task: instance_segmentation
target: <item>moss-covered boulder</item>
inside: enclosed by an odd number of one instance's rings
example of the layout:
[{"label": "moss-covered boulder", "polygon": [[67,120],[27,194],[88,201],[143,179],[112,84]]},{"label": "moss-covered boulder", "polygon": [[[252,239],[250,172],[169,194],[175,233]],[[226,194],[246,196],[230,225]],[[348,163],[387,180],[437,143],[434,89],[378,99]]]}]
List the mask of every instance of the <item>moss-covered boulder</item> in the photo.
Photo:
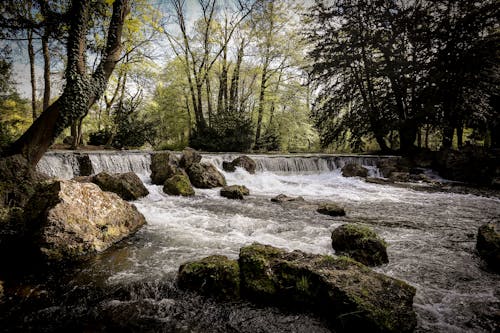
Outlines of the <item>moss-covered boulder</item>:
[{"label": "moss-covered boulder", "polygon": [[151,155],[151,179],[153,184],[160,185],[164,184],[165,180],[169,178],[177,173],[179,168],[179,160],[176,155],[172,152],[158,152]]},{"label": "moss-covered boulder", "polygon": [[184,196],[192,196],[196,193],[193,188],[187,175],[181,172],[167,179],[164,184],[163,189],[164,193],[171,195]]},{"label": "moss-covered boulder", "polygon": [[331,216],[344,216],[346,215],[345,210],[344,208],[336,204],[332,203],[323,203],[318,206],[317,211],[318,213]]},{"label": "moss-covered boulder", "polygon": [[181,159],[180,157],[179,165],[180,167],[185,169],[189,168],[192,164],[199,163],[200,163],[202,157],[200,153],[194,149],[187,147],[182,152]]},{"label": "moss-covered boulder", "polygon": [[352,224],[345,224],[333,230],[331,237],[332,241],[332,246],[338,255],[344,255],[350,257],[355,260],[368,266],[376,266],[388,263],[388,257],[386,249],[386,243],[374,232],[368,228],[363,226]]},{"label": "moss-covered boulder", "polygon": [[214,255],[200,260],[186,263],[180,266],[177,279],[178,286],[182,289],[193,290],[207,296],[226,299],[234,299],[239,298],[240,288],[240,274],[237,260],[231,260],[224,256]]},{"label": "moss-covered boulder", "polygon": [[149,192],[144,185],[139,177],[135,173],[131,172],[116,174],[109,174],[105,172],[101,172],[93,177],[91,181],[100,187],[103,191],[107,191],[115,193],[119,195],[122,199],[127,200],[136,200],[149,194]]},{"label": "moss-covered boulder", "polygon": [[363,177],[363,178],[368,176],[368,169],[367,169],[360,165],[353,163],[348,163],[341,169],[342,175],[345,177]]},{"label": "moss-covered boulder", "polygon": [[316,312],[327,320],[336,332],[412,332],[416,325],[416,317],[412,307],[415,288],[402,281],[375,272],[354,260],[344,257],[335,258],[330,256],[306,254],[300,251],[289,252],[269,246],[255,244],[241,248],[239,257],[241,295],[258,302],[275,304],[304,309]]},{"label": "moss-covered boulder", "polygon": [[117,194],[103,191],[95,184],[56,180],[42,187],[32,197],[25,208],[25,218],[31,244],[35,247],[36,252],[45,259],[53,261],[72,261],[86,258],[91,255],[105,250],[115,243],[132,234],[146,223],[144,216],[137,211],[136,207],[121,199]]},{"label": "moss-covered boulder", "polygon": [[229,186],[224,186],[220,191],[220,195],[229,199],[236,199],[243,200],[245,196],[250,194],[250,192],[248,188],[242,185],[233,185]]},{"label": "moss-covered boulder", "polygon": [[224,177],[217,169],[213,164],[208,164],[194,163],[186,170],[188,174],[190,180],[193,185],[198,188],[213,188],[217,187],[226,186],[226,181]]},{"label": "moss-covered boulder", "polygon": [[499,221],[491,222],[484,225],[479,228],[477,238],[476,248],[479,254],[488,264],[491,269],[495,271],[500,273],[500,219]]}]

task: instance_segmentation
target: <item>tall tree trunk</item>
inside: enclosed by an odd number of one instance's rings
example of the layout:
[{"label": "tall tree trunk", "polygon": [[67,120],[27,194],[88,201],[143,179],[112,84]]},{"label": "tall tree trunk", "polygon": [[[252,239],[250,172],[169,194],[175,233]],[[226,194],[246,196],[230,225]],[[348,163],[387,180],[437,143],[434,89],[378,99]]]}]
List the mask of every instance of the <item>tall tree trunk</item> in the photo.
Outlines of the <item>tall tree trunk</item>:
[{"label": "tall tree trunk", "polygon": [[30,65],[30,73],[31,93],[31,97],[32,115],[33,121],[37,118],[36,101],[36,87],[35,58],[35,54],[33,44],[33,30],[29,28],[28,33],[28,53]]},{"label": "tall tree trunk", "polygon": [[458,149],[461,149],[463,146],[463,126],[460,121],[456,129],[457,137],[457,143]]},{"label": "tall tree trunk", "polygon": [[72,19],[70,25],[67,42],[67,53],[68,61],[65,75],[66,79],[65,89],[60,97],[41,114],[31,126],[10,148],[9,154],[22,154],[34,167],[59,134],[76,119],[82,117],[97,99],[103,94],[110,76],[116,64],[120,58],[121,50],[121,39],[124,21],[129,11],[129,0],[116,0],[113,4],[113,11],[108,31],[106,47],[101,61],[90,77],[86,72],[85,63],[86,40],[91,2],[87,1],[73,0],[68,14]]},{"label": "tall tree trunk", "polygon": [[259,97],[259,101],[257,119],[256,132],[255,137],[255,141],[254,143],[257,148],[259,148],[261,133],[262,124],[264,109],[265,92],[267,84],[267,64],[265,64],[262,74],[261,81]]},{"label": "tall tree trunk", "polygon": [[42,37],[42,47],[44,63],[44,85],[43,108],[43,112],[47,109],[50,103],[51,88],[50,67],[50,63],[49,40],[48,42],[49,35],[49,31],[47,27]]},{"label": "tall tree trunk", "polygon": [[234,113],[238,108],[237,104],[239,92],[239,86],[240,70],[244,52],[244,46],[245,40],[243,39],[238,49],[237,56],[237,60],[232,75],[230,88],[229,101],[229,112]]}]

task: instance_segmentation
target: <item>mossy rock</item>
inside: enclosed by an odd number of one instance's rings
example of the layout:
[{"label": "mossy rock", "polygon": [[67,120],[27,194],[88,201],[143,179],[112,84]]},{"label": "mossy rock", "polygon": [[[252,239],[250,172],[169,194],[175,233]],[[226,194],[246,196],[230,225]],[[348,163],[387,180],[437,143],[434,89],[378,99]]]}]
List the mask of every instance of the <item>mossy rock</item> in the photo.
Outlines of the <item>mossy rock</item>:
[{"label": "mossy rock", "polygon": [[220,195],[229,199],[236,199],[243,200],[245,196],[250,194],[249,189],[246,187],[242,185],[233,185],[229,186],[224,186],[220,191]]},{"label": "mossy rock", "polygon": [[140,179],[135,173],[131,172],[124,173],[118,174],[109,174],[105,172],[101,172],[93,177],[91,181],[100,187],[103,191],[107,191],[115,193],[119,195],[122,199],[127,200],[136,200],[149,194],[149,192],[144,185]]},{"label": "mossy rock", "polygon": [[319,213],[324,215],[335,216],[345,216],[346,214],[345,209],[336,204],[332,203],[323,203],[318,206],[317,211]]},{"label": "mossy rock", "polygon": [[217,255],[213,255],[200,260],[186,263],[180,266],[177,279],[178,286],[183,289],[196,291],[203,295],[224,299],[238,299],[240,292],[240,272],[237,260],[231,260],[224,256]]},{"label": "mossy rock", "polygon": [[166,180],[174,175],[178,172],[179,166],[179,160],[173,152],[160,152],[152,154],[151,159],[151,179],[153,184],[159,185],[163,185]]},{"label": "mossy rock", "polygon": [[500,273],[500,221],[496,221],[485,224],[478,229],[476,248],[479,254],[488,264],[491,269],[499,273]]},{"label": "mossy rock", "polygon": [[333,249],[339,254],[348,256],[368,266],[376,266],[388,263],[388,257],[386,249],[387,245],[375,232],[366,227],[353,224],[344,224],[334,230],[331,236]]},{"label": "mossy rock", "polygon": [[196,194],[189,180],[188,176],[182,173],[179,173],[167,179],[164,184],[163,189],[164,193],[171,195],[186,196],[192,196]]},{"label": "mossy rock", "polygon": [[358,262],[346,257],[335,258],[330,256],[308,254],[300,251],[289,252],[269,246],[257,244],[241,248],[239,261],[241,282],[241,295],[259,303],[286,306],[315,312],[328,321],[334,331],[339,332],[412,332],[416,325],[416,317],[412,307],[415,289],[404,282],[375,272]]}]

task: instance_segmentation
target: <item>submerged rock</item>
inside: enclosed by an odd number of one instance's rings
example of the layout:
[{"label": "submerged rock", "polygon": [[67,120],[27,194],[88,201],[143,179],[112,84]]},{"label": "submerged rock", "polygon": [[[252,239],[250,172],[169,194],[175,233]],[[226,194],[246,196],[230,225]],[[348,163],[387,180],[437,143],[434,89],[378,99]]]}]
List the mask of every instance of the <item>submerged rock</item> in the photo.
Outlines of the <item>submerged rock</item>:
[{"label": "submerged rock", "polygon": [[391,172],[389,176],[389,179],[394,182],[409,182],[411,178],[410,176],[412,176],[407,172]]},{"label": "submerged rock", "polygon": [[242,185],[232,185],[230,186],[224,186],[220,191],[220,195],[227,198],[232,199],[238,199],[243,200],[245,196],[250,194],[249,189],[246,187]]},{"label": "submerged rock", "polygon": [[317,212],[325,215],[334,216],[345,216],[346,214],[344,208],[337,205],[338,204],[330,203],[323,203],[318,206],[317,211]]},{"label": "submerged rock", "polygon": [[489,267],[495,271],[500,273],[500,219],[499,221],[491,222],[484,225],[479,228],[477,238],[476,248],[480,256],[488,263]]},{"label": "submerged rock", "polygon": [[345,255],[363,264],[370,266],[377,266],[383,264],[388,263],[388,257],[386,249],[386,243],[375,233],[367,227],[351,224],[344,224],[334,230],[333,231],[331,236],[333,249],[340,255]]},{"label": "submerged rock", "polygon": [[368,183],[372,183],[374,184],[385,185],[391,184],[395,183],[391,180],[382,178],[368,177],[364,180]]},{"label": "submerged rock", "polygon": [[326,319],[336,332],[412,332],[416,325],[416,317],[412,307],[415,288],[402,281],[374,272],[364,265],[345,257],[334,258],[330,256],[306,254],[300,251],[289,252],[266,245],[254,244],[241,248],[239,258],[241,295],[260,303],[284,305],[316,312]]},{"label": "submerged rock", "polygon": [[151,179],[153,184],[159,185],[163,185],[166,180],[177,173],[179,166],[179,161],[177,157],[171,152],[160,152],[152,154],[151,159]]},{"label": "submerged rock", "polygon": [[200,163],[200,162],[202,158],[201,154],[194,149],[188,147],[183,150],[182,155],[180,159],[179,166],[186,169],[190,167],[191,165],[196,163]]},{"label": "submerged rock", "polygon": [[213,164],[208,164],[194,163],[186,170],[189,176],[190,181],[195,187],[200,188],[211,188],[224,186],[226,185],[226,181],[224,177],[217,169]]},{"label": "submerged rock", "polygon": [[109,174],[105,172],[101,172],[91,178],[91,182],[92,182],[99,186],[103,191],[107,191],[115,193],[119,195],[122,199],[127,200],[136,200],[149,194],[149,192],[144,185],[139,177],[135,173],[131,172],[124,173],[118,174]]},{"label": "submerged rock", "polygon": [[164,193],[171,195],[190,196],[194,196],[195,192],[192,186],[188,177],[185,173],[181,172],[167,179],[164,184],[163,189]]},{"label": "submerged rock", "polygon": [[367,177],[368,175],[368,170],[362,166],[357,164],[351,163],[349,163],[344,166],[341,170],[344,177]]},{"label": "submerged rock", "polygon": [[218,298],[229,299],[235,299],[239,298],[240,290],[240,272],[237,260],[231,260],[224,256],[217,255],[213,255],[200,260],[182,264],[179,269],[177,280],[178,286],[182,289],[194,290],[204,295]]},{"label": "submerged rock", "polygon": [[224,161],[222,163],[222,167],[224,171],[228,172],[232,172],[236,171],[236,166],[233,165],[232,162]]},{"label": "submerged rock", "polygon": [[303,197],[299,196],[300,197],[290,197],[284,194],[280,194],[275,197],[271,198],[272,203],[273,202],[280,203],[298,201],[305,201]]},{"label": "submerged rock", "polygon": [[42,187],[31,199],[26,208],[26,220],[32,239],[32,243],[43,258],[55,261],[78,260],[102,251],[138,230],[146,222],[142,214],[137,211],[136,207],[121,199],[117,194],[102,191],[96,184],[57,180]]}]

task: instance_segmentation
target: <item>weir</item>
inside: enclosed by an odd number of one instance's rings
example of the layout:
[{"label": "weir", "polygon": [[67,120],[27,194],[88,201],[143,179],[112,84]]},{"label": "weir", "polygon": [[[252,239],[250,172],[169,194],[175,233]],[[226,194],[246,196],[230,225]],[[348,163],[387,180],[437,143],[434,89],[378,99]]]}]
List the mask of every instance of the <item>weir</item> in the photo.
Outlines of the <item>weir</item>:
[{"label": "weir", "polygon": [[[43,156],[37,167],[39,171],[49,176],[67,179],[82,175],[89,175],[87,164],[91,164],[90,174],[95,174],[104,171],[111,173],[135,172],[137,174],[146,176],[150,174],[151,155],[155,152],[147,151],[107,151],[85,152],[57,151],[50,151]],[[258,172],[270,172],[284,174],[311,174],[338,171],[344,166],[349,163],[362,165],[369,169],[370,177],[381,177],[377,167],[377,162],[383,159],[399,158],[394,156],[352,155],[329,155],[325,154],[309,155],[266,155],[248,154],[256,163]],[[231,161],[242,154],[230,153],[226,154],[203,154],[202,161],[211,162],[221,170],[223,161]]]}]

